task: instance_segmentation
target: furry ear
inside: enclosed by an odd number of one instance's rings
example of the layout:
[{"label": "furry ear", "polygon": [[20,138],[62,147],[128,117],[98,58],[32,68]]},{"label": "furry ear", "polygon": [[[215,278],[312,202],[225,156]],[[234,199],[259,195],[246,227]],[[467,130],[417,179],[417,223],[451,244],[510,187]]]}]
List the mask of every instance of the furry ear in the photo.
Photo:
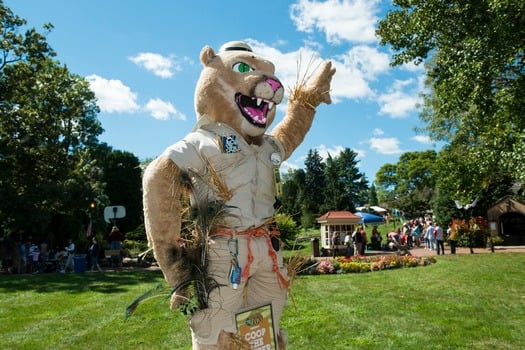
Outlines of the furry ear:
[{"label": "furry ear", "polygon": [[203,65],[203,66],[207,66],[209,61],[213,59],[216,55],[213,49],[209,46],[205,46],[201,51],[200,56],[200,60]]}]

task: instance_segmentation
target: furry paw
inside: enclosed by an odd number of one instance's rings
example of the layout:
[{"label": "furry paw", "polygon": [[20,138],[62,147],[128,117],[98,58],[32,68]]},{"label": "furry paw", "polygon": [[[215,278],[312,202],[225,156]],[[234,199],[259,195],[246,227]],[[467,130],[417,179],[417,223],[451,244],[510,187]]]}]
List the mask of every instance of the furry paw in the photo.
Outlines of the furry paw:
[{"label": "furry paw", "polygon": [[298,85],[292,91],[290,99],[310,108],[314,109],[322,103],[331,104],[331,99],[330,93],[331,85],[331,81],[335,73],[336,69],[332,67],[332,63],[329,61],[324,61],[321,65],[318,73],[306,82]]},{"label": "furry paw", "polygon": [[308,85],[307,89],[312,90],[314,94],[317,94],[321,100],[318,105],[322,102],[329,104],[331,103],[330,88],[331,90],[331,81],[336,71],[336,70],[332,65],[331,61],[325,61],[321,66],[320,72],[313,79]]}]

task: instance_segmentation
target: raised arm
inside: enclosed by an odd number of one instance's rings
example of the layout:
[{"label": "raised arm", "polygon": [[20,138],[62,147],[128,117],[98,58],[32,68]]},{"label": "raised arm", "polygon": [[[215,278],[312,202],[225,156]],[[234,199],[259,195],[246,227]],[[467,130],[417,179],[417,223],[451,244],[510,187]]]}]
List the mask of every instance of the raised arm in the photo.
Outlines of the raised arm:
[{"label": "raised arm", "polygon": [[322,103],[331,104],[330,89],[331,81],[335,71],[330,61],[325,61],[320,67],[319,73],[309,81],[299,83],[293,90],[290,95],[286,115],[282,121],[272,130],[271,134],[279,140],[283,144],[285,151],[285,159],[289,157],[292,153],[303,141],[312,124],[316,111],[316,107]]}]

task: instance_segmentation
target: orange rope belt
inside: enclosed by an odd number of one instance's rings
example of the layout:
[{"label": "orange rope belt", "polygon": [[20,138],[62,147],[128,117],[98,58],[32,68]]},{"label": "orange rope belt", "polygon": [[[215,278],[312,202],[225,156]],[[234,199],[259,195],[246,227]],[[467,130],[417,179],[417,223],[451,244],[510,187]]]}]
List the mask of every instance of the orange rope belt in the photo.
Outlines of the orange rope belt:
[{"label": "orange rope belt", "polygon": [[[248,279],[251,265],[254,260],[251,244],[251,237],[264,237],[268,246],[268,255],[271,257],[273,264],[272,270],[277,274],[278,280],[281,288],[288,288],[289,284],[289,280],[281,273],[277,260],[277,255],[272,245],[271,238],[280,236],[280,233],[277,227],[273,225],[269,227],[260,227],[248,230],[237,232],[235,232],[235,235],[246,236],[248,240],[247,244],[248,252],[247,263],[242,272],[242,278],[246,281]],[[234,233],[231,230],[221,229],[213,231],[213,235],[222,235],[232,237]]]}]

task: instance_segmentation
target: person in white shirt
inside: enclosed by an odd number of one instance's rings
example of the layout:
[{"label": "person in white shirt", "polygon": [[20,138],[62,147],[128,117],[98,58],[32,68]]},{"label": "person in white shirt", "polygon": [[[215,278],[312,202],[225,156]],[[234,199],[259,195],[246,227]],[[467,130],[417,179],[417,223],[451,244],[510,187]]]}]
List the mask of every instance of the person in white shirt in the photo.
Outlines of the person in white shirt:
[{"label": "person in white shirt", "polygon": [[345,257],[348,258],[353,255],[353,245],[351,233],[348,231],[347,231],[344,239],[344,243],[346,247],[345,253]]},{"label": "person in white shirt", "polygon": [[428,246],[430,250],[435,250],[436,241],[434,231],[434,227],[432,223],[433,222],[429,222],[425,232],[425,241],[428,242]]},{"label": "person in white shirt", "polygon": [[66,272],[69,270],[72,272],[74,269],[73,265],[74,259],[75,244],[73,243],[72,239],[68,239],[68,244],[65,248],[66,254],[67,259],[65,264],[64,267],[61,272]]}]

